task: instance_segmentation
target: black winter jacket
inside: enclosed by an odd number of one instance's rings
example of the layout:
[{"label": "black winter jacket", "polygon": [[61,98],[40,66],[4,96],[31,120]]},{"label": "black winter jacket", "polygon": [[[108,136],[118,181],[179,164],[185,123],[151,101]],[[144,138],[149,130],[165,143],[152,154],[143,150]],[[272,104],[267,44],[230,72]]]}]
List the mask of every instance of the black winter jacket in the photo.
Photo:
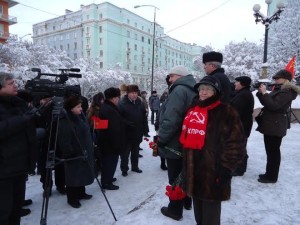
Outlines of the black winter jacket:
[{"label": "black winter jacket", "polygon": [[29,170],[32,169],[36,161],[35,161],[37,153],[36,149],[37,143],[36,136],[36,132],[34,124],[28,116],[24,116],[24,114],[28,109],[26,102],[19,98],[15,96],[0,96],[0,179],[6,178],[28,173]]},{"label": "black winter jacket", "polygon": [[215,70],[208,76],[213,76],[220,80],[221,86],[221,94],[222,92],[221,101],[223,103],[228,103],[230,102],[231,90],[231,85],[230,81],[226,75],[225,76],[225,72],[223,68],[219,68]]},{"label": "black winter jacket", "polygon": [[[92,183],[95,177],[94,170],[94,159],[93,144],[89,126],[87,120],[81,116],[77,116],[70,112],[67,113],[68,117],[61,118],[59,125],[58,137],[58,141],[59,147],[62,152],[64,158],[69,159],[79,157],[81,158],[71,160],[64,163],[65,173],[65,182],[67,186],[74,187],[83,186],[88,185]],[[85,154],[88,158],[82,158]]]},{"label": "black winter jacket", "polygon": [[244,88],[238,91],[236,91],[230,102],[230,103],[237,111],[240,117],[245,132],[245,136],[249,138],[251,131],[253,123],[253,116],[254,102],[254,98],[250,90],[250,87],[244,87]]},{"label": "black winter jacket", "polygon": [[102,129],[98,131],[98,138],[97,142],[99,147],[100,147],[101,152],[105,155],[116,154],[120,154],[125,142],[125,127],[123,119],[120,113],[118,108],[112,103],[107,100],[106,99],[103,105],[102,105],[100,109],[99,116],[102,120],[108,120],[108,128],[106,129]]}]

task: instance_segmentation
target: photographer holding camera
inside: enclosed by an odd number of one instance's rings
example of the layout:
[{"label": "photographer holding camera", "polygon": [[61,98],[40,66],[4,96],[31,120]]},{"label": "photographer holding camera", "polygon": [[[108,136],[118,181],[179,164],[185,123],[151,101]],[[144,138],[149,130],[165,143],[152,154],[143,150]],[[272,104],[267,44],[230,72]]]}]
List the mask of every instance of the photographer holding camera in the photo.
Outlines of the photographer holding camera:
[{"label": "photographer holding camera", "polygon": [[16,96],[17,94],[17,86],[12,74],[0,72],[0,225],[16,225],[20,224],[20,216],[21,208],[24,202],[25,190],[26,176],[35,161],[34,159],[36,154],[35,150],[36,144],[36,136],[34,124],[32,120],[36,116],[25,112],[29,110],[26,102]]},{"label": "photographer holding camera", "polygon": [[285,70],[279,70],[273,77],[275,84],[273,90],[269,93],[266,92],[266,85],[261,84],[256,95],[263,106],[262,113],[258,122],[257,130],[264,135],[264,141],[267,158],[266,173],[259,175],[258,181],[262,183],[275,183],[277,182],[281,158],[280,148],[282,139],[286,134],[288,128],[290,128],[290,122],[288,112],[290,108],[292,102],[300,92],[300,88],[290,82],[292,79],[292,75],[289,71]]}]

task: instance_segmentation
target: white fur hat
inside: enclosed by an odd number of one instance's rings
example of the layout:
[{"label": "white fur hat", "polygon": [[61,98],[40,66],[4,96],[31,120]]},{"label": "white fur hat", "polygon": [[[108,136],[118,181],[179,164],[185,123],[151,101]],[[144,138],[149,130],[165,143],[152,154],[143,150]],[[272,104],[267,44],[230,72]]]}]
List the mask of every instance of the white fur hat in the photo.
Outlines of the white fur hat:
[{"label": "white fur hat", "polygon": [[176,75],[185,76],[191,74],[189,73],[187,68],[181,65],[179,65],[174,67],[169,71],[169,75],[173,74]]}]

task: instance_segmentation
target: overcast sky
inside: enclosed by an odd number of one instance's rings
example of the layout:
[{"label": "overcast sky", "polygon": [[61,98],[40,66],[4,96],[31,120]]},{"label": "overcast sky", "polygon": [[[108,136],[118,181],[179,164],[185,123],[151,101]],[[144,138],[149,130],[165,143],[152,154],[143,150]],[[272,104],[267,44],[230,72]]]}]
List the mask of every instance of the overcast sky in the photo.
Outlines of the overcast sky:
[{"label": "overcast sky", "polygon": [[[169,0],[110,0],[109,2],[117,6],[131,11],[151,21],[153,20],[154,10],[152,7],[143,7],[135,9],[134,5],[154,5],[159,8],[156,17],[156,22],[164,27],[166,33],[170,36],[180,41],[188,43],[195,43],[202,46],[209,45],[216,49],[223,49],[225,45],[232,41],[238,42],[247,39],[248,41],[259,42],[264,38],[264,25],[255,23],[252,9],[254,4],[261,4],[263,13],[266,14],[266,5],[264,0]],[[17,34],[21,37],[32,32],[32,25],[39,22],[65,14],[65,8],[77,12],[80,8],[80,4],[87,5],[93,3],[98,4],[103,1],[96,0],[18,0],[20,4],[10,8],[10,15],[17,17],[18,23],[14,25],[10,26],[10,33]],[[23,38],[30,38],[29,35]]]}]

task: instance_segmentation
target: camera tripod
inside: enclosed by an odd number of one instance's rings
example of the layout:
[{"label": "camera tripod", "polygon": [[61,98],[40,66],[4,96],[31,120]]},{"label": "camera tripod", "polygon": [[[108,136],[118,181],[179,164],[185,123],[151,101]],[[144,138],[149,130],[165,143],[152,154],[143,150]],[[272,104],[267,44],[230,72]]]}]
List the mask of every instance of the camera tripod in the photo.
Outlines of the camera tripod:
[{"label": "camera tripod", "polygon": [[[49,197],[51,192],[52,184],[52,171],[55,167],[57,165],[68,161],[82,159],[87,159],[87,152],[83,150],[81,146],[78,138],[74,130],[73,131],[82,152],[81,156],[74,157],[66,159],[56,157],[57,141],[58,131],[60,118],[64,116],[70,121],[63,107],[64,105],[64,97],[58,97],[56,96],[52,98],[53,105],[51,121],[50,127],[49,138],[46,165],[45,164],[46,172],[46,176],[43,196],[42,209],[40,223],[40,225],[47,225],[47,220],[49,201]],[[114,218],[116,222],[117,220],[99,181],[96,176],[96,179],[101,191],[104,196],[107,203]],[[92,164],[91,166],[89,162],[89,165],[92,169]]]}]

